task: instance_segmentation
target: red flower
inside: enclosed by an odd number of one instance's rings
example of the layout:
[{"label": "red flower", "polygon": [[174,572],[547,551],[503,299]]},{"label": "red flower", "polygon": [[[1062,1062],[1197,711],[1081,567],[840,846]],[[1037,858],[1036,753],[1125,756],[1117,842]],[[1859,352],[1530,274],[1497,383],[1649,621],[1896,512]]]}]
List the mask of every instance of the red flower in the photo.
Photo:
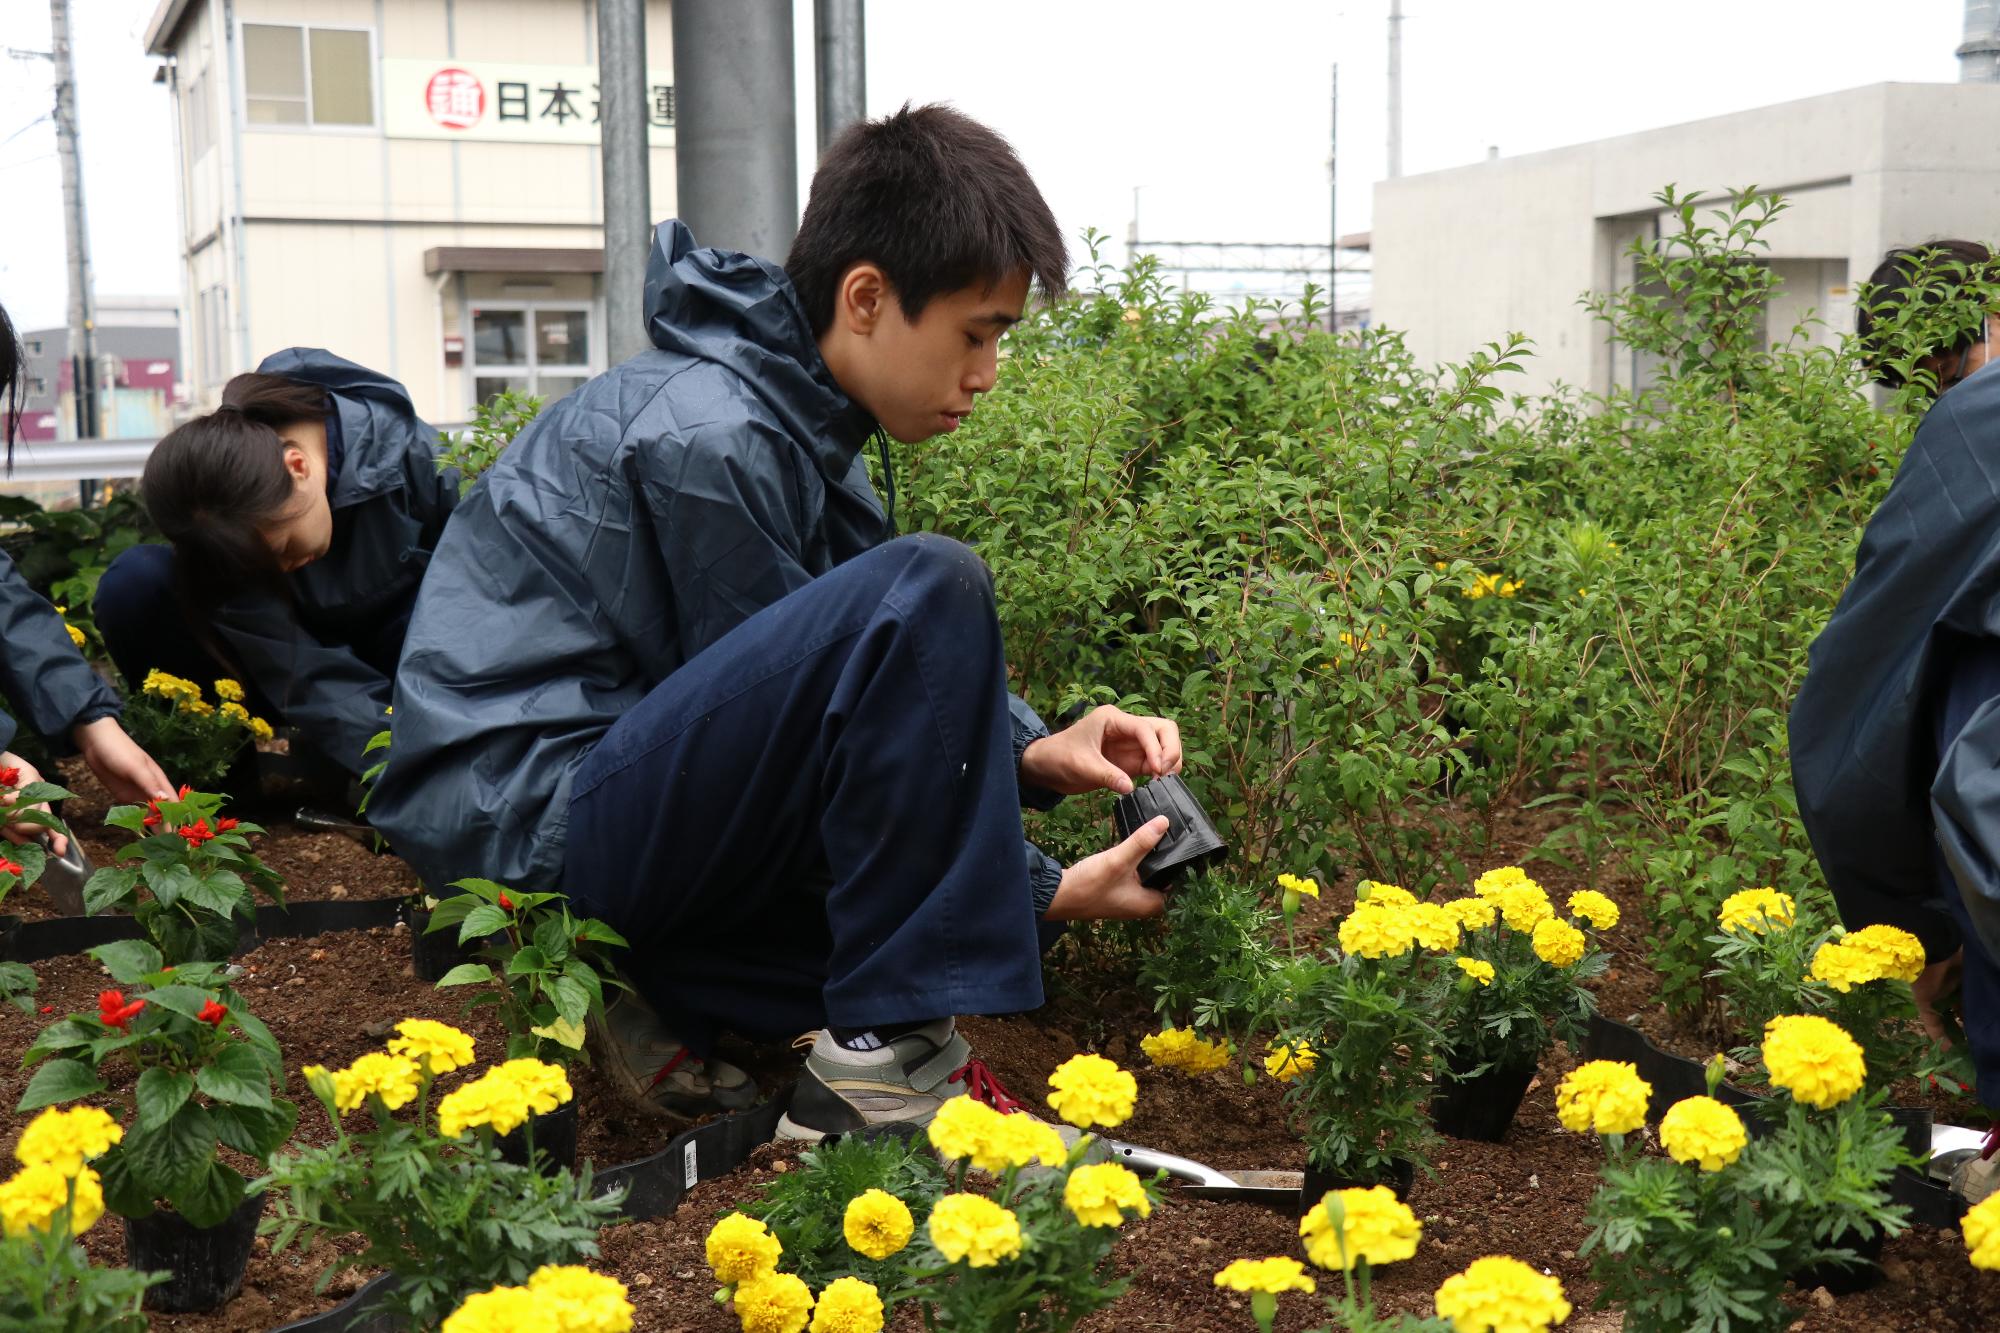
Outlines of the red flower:
[{"label": "red flower", "polygon": [[53,1005],[45,1005],[40,1007],[40,1012],[43,1014],[48,1014],[53,1012]]},{"label": "red flower", "polygon": [[0,770],[0,788],[11,789],[19,786],[21,773],[19,767],[9,767]]},{"label": "red flower", "polygon": [[498,901],[498,906],[504,911],[510,912],[514,910],[514,904],[504,891],[499,894]]},{"label": "red flower", "polygon": [[23,867],[19,864],[0,856],[0,874],[12,874],[18,876],[23,874]]},{"label": "red flower", "polygon": [[203,819],[175,830],[188,844],[191,849],[197,848],[215,836],[205,819]]},{"label": "red flower", "polygon": [[236,818],[220,817],[216,821],[215,828],[218,833],[228,832],[237,828],[239,822]]},{"label": "red flower", "polygon": [[229,1012],[227,1007],[220,1004],[209,998],[197,1015],[198,1020],[218,1026]]},{"label": "red flower", "polygon": [[113,989],[100,992],[99,1000],[101,1021],[107,1026],[125,1030],[132,1019],[144,1009],[146,1001],[142,999],[126,1002],[122,991]]}]

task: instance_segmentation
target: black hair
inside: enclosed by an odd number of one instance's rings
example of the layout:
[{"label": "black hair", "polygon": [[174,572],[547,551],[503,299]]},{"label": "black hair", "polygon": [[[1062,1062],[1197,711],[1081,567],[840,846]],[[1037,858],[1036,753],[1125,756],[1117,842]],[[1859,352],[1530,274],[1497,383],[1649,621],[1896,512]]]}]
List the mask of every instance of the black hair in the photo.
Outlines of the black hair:
[{"label": "black hair", "polygon": [[11,473],[17,425],[24,408],[25,356],[15,329],[4,307],[0,305],[0,435],[4,435],[6,470]]},{"label": "black hair", "polygon": [[1906,309],[1933,310],[1943,321],[1952,319],[1951,307],[1972,298],[1977,310],[1968,308],[1967,317],[1935,335],[1944,340],[1922,352],[1923,357],[1957,357],[1985,340],[1986,299],[1978,294],[1981,287],[1992,293],[1998,273],[1990,249],[1981,243],[1960,239],[1942,239],[1919,246],[1891,248],[1867,280],[1868,299],[1856,304],[1856,334],[1867,366],[1876,381],[1895,389],[1904,385],[1904,375],[1892,365],[1883,325],[1895,326]]},{"label": "black hair", "polygon": [[1067,249],[1051,210],[1012,147],[997,133],[948,106],[936,104],[913,108],[907,104],[893,115],[852,125],[829,146],[814,176],[805,211],[785,265],[817,337],[832,324],[839,284],[852,265],[867,262],[879,266],[896,292],[904,317],[916,320],[933,298],[981,283],[992,285],[1025,268],[1051,298],[1063,293],[1067,276]]},{"label": "black hair", "polygon": [[224,387],[220,408],[186,422],[165,436],[149,455],[142,478],[142,498],[152,520],[175,549],[175,593],[191,623],[203,626],[220,598],[245,589],[277,590],[283,587],[283,569],[259,530],[282,516],[294,502],[295,484],[283,461],[282,431],[303,421],[322,421],[328,410],[328,395],[322,387],[274,375],[250,373],[236,375]]}]

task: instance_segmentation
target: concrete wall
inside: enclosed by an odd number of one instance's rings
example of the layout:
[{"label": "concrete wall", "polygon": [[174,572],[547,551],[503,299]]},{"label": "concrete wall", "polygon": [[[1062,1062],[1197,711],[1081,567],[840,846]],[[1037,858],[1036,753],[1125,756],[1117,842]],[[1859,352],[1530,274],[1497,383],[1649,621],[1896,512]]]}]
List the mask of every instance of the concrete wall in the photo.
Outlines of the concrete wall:
[{"label": "concrete wall", "polygon": [[1865,278],[1886,248],[1947,235],[2000,239],[2000,139],[1988,128],[2000,120],[2000,84],[1883,84],[1572,147],[1377,183],[1373,226],[1374,314],[1378,324],[1403,330],[1420,360],[1453,361],[1512,330],[1528,334],[1538,346],[1527,376],[1507,387],[1534,391],[1561,382],[1600,391],[1632,382],[1630,352],[1613,350],[1577,297],[1613,289],[1631,280],[1630,242],[1679,226],[1651,197],[1667,183],[1712,198],[1728,189],[1751,185],[1785,194],[1792,206],[1768,230],[1769,256],[1784,284],[1768,314],[1767,334],[1779,341],[1811,310],[1827,322],[1811,336],[1825,342],[1851,327],[1851,283]]}]

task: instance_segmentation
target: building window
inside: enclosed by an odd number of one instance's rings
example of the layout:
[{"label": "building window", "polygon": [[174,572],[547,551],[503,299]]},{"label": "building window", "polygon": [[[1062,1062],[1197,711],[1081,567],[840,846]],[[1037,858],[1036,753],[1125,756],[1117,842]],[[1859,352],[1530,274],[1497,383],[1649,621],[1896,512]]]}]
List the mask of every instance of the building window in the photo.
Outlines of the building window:
[{"label": "building window", "polygon": [[242,27],[245,119],[252,125],[371,126],[375,123],[371,32],[364,30],[245,23]]},{"label": "building window", "polygon": [[202,289],[198,294],[195,315],[197,344],[201,361],[202,382],[206,385],[217,385],[226,379],[224,353],[228,318],[226,289],[219,284]]},{"label": "building window", "polygon": [[591,312],[587,305],[524,303],[480,303],[470,308],[473,391],[475,403],[483,404],[506,390],[536,394],[553,401],[579,386],[592,375]]},{"label": "building window", "polygon": [[214,113],[211,82],[208,77],[209,72],[205,67],[186,88],[184,105],[186,125],[184,137],[190,162],[199,161],[214,143]]}]

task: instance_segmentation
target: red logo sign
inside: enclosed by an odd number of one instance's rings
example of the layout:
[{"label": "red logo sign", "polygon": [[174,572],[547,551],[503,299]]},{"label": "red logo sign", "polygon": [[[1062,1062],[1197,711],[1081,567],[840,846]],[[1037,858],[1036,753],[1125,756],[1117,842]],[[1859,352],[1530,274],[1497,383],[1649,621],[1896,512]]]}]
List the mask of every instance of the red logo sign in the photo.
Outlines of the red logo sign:
[{"label": "red logo sign", "polygon": [[456,67],[446,67],[433,74],[426,87],[425,98],[427,110],[436,123],[448,129],[465,130],[475,127],[484,116],[485,94],[481,81],[469,71]]}]

